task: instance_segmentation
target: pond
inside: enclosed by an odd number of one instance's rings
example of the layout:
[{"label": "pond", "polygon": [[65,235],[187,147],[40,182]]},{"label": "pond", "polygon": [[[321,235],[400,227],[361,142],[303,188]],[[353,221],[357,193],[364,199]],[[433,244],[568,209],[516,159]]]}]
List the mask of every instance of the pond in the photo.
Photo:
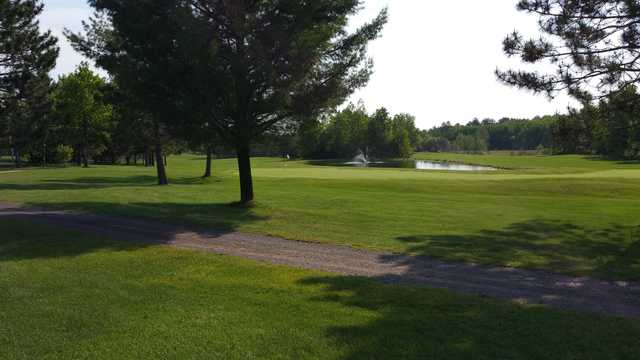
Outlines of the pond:
[{"label": "pond", "polygon": [[311,163],[315,165],[328,166],[359,167],[384,168],[401,168],[431,171],[461,171],[465,172],[486,171],[494,171],[498,170],[497,168],[485,166],[471,165],[458,163],[430,161],[424,160],[398,160],[396,161],[373,161],[369,162],[357,161],[346,162],[324,161],[315,161]]}]

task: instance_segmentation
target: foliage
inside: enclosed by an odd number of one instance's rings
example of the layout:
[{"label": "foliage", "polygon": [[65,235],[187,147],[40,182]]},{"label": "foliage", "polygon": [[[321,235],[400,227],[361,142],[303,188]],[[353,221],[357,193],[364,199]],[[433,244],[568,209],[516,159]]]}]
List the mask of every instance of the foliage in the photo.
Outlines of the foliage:
[{"label": "foliage", "polygon": [[540,30],[544,35],[537,39],[526,40],[517,31],[509,35],[504,42],[504,51],[509,56],[517,56],[525,62],[533,64],[548,61],[557,68],[555,74],[545,74],[534,71],[498,71],[497,75],[505,83],[554,96],[559,91],[567,90],[572,95],[582,100],[589,100],[593,98],[592,89],[600,97],[637,83],[640,79],[640,27],[638,23],[640,5],[639,1],[618,0],[520,0],[517,6],[519,10],[539,17]]},{"label": "foliage", "polygon": [[360,153],[370,158],[409,158],[416,148],[419,137],[419,132],[415,125],[415,118],[407,114],[400,114],[392,117],[385,108],[378,109],[373,115],[368,115],[363,104],[355,105],[350,103],[346,108],[323,120],[307,123],[301,127],[299,136],[300,140],[301,153],[307,158],[320,159],[342,159],[351,158]]},{"label": "foliage", "polygon": [[[111,0],[95,0],[90,4],[105,15],[104,21],[95,20],[86,27],[86,35],[68,34],[75,46],[108,70],[118,75],[118,80],[145,104],[150,112],[168,127],[183,127],[182,122],[197,124],[188,127],[200,131],[204,128],[215,129],[226,143],[236,149],[240,174],[241,201],[246,204],[254,198],[250,161],[251,144],[262,134],[282,122],[324,112],[338,105],[356,89],[367,83],[373,66],[366,56],[367,43],[376,38],[386,22],[386,9],[371,22],[351,33],[346,31],[348,19],[360,10],[360,0],[326,0],[309,2],[255,1],[230,2],[207,0],[175,0],[126,2]],[[193,114],[189,119],[176,120],[178,110]]]},{"label": "foliage", "polygon": [[601,100],[598,105],[588,105],[578,111],[572,111],[570,115],[561,118],[554,128],[554,147],[560,153],[593,153],[620,159],[640,159],[640,119],[637,115],[640,111],[640,96],[635,87],[631,86]]},{"label": "foliage", "polygon": [[427,131],[423,135],[423,140],[420,150],[436,152],[458,151],[463,152],[482,152],[500,150],[535,150],[541,145],[548,148],[552,146],[552,128],[561,116],[551,116],[537,117],[530,120],[504,118],[497,121],[488,118],[481,121],[476,119],[465,125],[446,123]]},{"label": "foliage", "polygon": [[54,92],[54,115],[59,122],[61,128],[64,133],[65,142],[74,146],[82,157],[82,163],[86,168],[89,163],[89,159],[104,150],[109,138],[113,124],[112,120],[113,110],[111,105],[106,102],[104,91],[107,83],[99,76],[93,73],[89,68],[88,64],[83,63],[71,74],[63,76],[59,79]]},{"label": "foliage", "polygon": [[61,145],[56,146],[55,151],[55,162],[61,164],[65,164],[69,162],[73,159],[73,153],[74,151],[72,147],[67,145],[59,144]]},{"label": "foliage", "polygon": [[41,33],[37,18],[41,13],[43,8],[39,0],[1,0],[0,5],[0,138],[4,138],[4,145],[11,148],[15,159],[16,165],[20,165],[22,154],[43,146],[46,141],[48,130],[48,123],[50,80],[47,73],[54,67],[58,56],[57,39],[49,32]]}]

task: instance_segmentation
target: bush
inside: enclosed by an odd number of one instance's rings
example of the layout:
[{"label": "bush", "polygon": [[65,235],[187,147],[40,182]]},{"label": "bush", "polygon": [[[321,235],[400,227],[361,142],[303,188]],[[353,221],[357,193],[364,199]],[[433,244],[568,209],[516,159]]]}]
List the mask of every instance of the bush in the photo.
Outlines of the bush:
[{"label": "bush", "polygon": [[73,148],[67,145],[63,145],[61,144],[56,147],[55,151],[54,162],[58,164],[65,164],[71,161],[73,157],[73,152],[74,152]]}]

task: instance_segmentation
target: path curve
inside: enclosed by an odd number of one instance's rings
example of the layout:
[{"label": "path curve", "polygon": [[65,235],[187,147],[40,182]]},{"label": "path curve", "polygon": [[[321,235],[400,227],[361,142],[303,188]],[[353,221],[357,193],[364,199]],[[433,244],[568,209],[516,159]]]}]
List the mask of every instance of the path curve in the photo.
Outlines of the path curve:
[{"label": "path curve", "polygon": [[28,208],[0,202],[0,218],[18,218],[62,227],[86,233],[103,235],[118,239],[139,241],[150,244],[161,244],[241,257],[264,262],[371,278],[390,283],[418,284],[472,294],[513,301],[524,304],[542,304],[565,309],[640,319],[640,282],[607,281],[589,278],[579,278],[538,271],[445,262],[429,258],[370,251],[337,246],[291,241],[273,237],[235,233],[223,233],[160,223],[154,221]]}]

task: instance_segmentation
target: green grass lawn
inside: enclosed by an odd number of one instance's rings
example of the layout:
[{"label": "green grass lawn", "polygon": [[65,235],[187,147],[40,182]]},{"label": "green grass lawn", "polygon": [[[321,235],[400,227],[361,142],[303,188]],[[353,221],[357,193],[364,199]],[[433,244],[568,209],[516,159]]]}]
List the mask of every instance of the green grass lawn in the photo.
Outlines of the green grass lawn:
[{"label": "green grass lawn", "polygon": [[233,258],[156,246],[147,247],[61,231],[20,221],[0,219],[0,359],[394,359],[636,359],[640,351],[640,322],[574,313],[538,307],[528,307],[424,288],[382,285],[369,280],[342,277],[278,266],[270,266]]},{"label": "green grass lawn", "polygon": [[485,173],[432,172],[403,169],[373,169],[315,166],[302,162],[287,162],[277,159],[253,159],[257,205],[250,210],[227,205],[238,199],[237,169],[233,160],[215,161],[216,178],[202,181],[204,159],[190,155],[170,158],[168,170],[172,181],[171,187],[155,187],[155,169],[120,166],[97,166],[92,168],[36,169],[0,174],[0,200],[102,213],[150,217],[170,222],[203,225],[223,230],[267,234],[293,239],[433,256],[449,260],[532,268],[614,279],[640,279],[640,163],[626,163],[579,156],[535,156],[432,154],[416,154],[417,158],[468,162],[512,169]]}]

